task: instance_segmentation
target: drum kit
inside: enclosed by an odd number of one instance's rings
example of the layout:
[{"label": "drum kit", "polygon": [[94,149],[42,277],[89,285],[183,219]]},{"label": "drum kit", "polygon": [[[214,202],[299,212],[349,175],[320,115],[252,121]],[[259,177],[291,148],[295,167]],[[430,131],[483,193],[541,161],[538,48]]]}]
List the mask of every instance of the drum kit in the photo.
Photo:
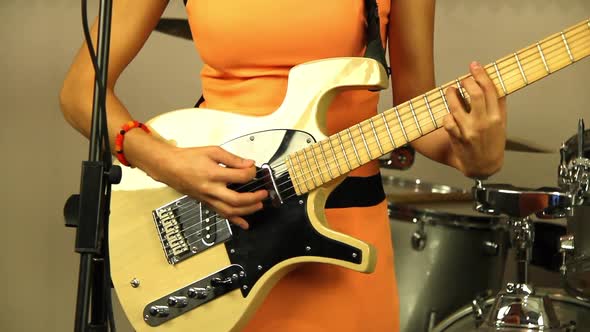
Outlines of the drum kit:
[{"label": "drum kit", "polygon": [[[534,189],[522,188],[507,184],[490,184],[477,180],[472,189],[468,190],[394,177],[384,177],[383,182],[389,202],[389,211],[400,304],[400,327],[402,332],[426,331],[430,332],[481,331],[590,331],[590,227],[590,203],[590,130],[585,130],[580,119],[577,133],[561,146],[557,186]],[[549,269],[559,276],[560,282],[552,288],[538,287],[530,280],[530,267]],[[398,153],[394,151],[389,159],[382,159],[381,168],[406,169],[413,160],[413,155],[405,151]],[[472,204],[469,212],[449,212],[457,202]],[[439,202],[438,207],[432,210],[433,202]],[[512,276],[504,270],[515,271]],[[430,208],[422,208],[424,201]]]}]

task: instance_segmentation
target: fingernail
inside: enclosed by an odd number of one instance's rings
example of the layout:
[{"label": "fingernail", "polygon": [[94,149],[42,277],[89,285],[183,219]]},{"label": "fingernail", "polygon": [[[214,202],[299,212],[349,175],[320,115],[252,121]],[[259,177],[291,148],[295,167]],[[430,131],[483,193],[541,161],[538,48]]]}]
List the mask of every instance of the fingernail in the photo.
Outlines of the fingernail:
[{"label": "fingernail", "polygon": [[471,64],[472,68],[477,69],[481,67],[481,64],[477,61],[472,61]]}]

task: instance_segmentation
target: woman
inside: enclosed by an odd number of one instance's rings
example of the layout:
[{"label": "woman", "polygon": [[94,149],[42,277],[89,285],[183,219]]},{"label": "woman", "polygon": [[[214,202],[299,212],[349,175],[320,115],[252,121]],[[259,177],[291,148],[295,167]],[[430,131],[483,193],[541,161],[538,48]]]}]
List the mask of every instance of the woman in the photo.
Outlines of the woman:
[{"label": "woman", "polygon": [[[307,2],[299,0],[268,1],[264,0],[188,0],[187,11],[196,46],[205,64],[201,75],[206,108],[237,111],[255,115],[269,114],[279,106],[285,94],[288,71],[293,66],[306,61],[339,56],[362,56],[365,48],[365,18],[363,0],[331,0]],[[374,244],[378,249],[378,261],[375,273],[366,275],[327,265],[308,264],[284,277],[274,288],[246,327],[244,331],[398,331],[398,305],[393,266],[393,254],[386,208],[376,163],[371,163],[349,173],[350,177],[331,196],[326,213],[332,228]],[[155,179],[209,204],[232,222],[244,228],[249,227],[243,216],[259,210],[268,193],[264,190],[248,193],[238,193],[227,188],[227,184],[247,181],[255,176],[253,161],[240,158],[218,147],[176,148],[141,130],[129,130],[125,136],[124,156],[130,164],[139,168]],[[451,111],[444,119],[444,130],[438,130],[414,142],[413,147],[425,156],[456,168],[469,177],[484,177],[495,173],[502,166],[505,137],[506,115],[504,99],[498,100],[495,87],[481,66],[475,62],[468,67],[473,76],[461,82],[473,101],[468,114],[454,88],[448,88],[446,95]],[[395,105],[434,87],[433,48],[434,0],[378,0],[380,31],[384,45],[388,42]],[[114,3],[107,99],[108,120],[111,148],[115,152],[115,136],[133,117],[114,93],[114,87],[119,76],[139,51],[157,23],[167,4],[164,0],[119,0]],[[66,120],[84,135],[89,137],[94,74],[85,44],[76,57],[65,80],[60,98]],[[376,114],[378,94],[366,91],[348,91],[337,96],[330,107],[326,123],[331,134]],[[370,198],[362,202],[347,199],[346,193],[363,188]],[[91,31],[96,35],[96,23]]]}]

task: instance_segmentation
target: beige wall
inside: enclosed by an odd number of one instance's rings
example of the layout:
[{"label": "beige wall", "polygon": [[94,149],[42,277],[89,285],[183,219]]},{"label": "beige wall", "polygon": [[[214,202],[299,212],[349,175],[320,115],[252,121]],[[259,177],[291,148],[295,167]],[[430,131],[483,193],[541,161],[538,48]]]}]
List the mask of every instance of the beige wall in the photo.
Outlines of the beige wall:
[{"label": "beige wall", "polygon": [[[78,190],[81,160],[87,157],[87,143],[63,121],[58,107],[57,94],[67,68],[82,39],[79,14],[79,1],[62,0],[46,1],[1,0],[0,5],[0,104],[2,108],[2,121],[0,125],[0,146],[4,156],[1,168],[0,204],[3,213],[0,267],[0,293],[5,301],[0,314],[0,331],[70,331],[73,324],[77,278],[78,255],[73,252],[75,230],[63,228],[62,208],[66,197]],[[467,71],[467,64],[474,59],[486,63],[590,16],[590,2],[586,0],[554,1],[550,0],[490,1],[449,0],[438,2],[436,43],[437,81],[443,83]],[[145,119],[164,111],[192,105],[199,93],[198,75],[200,63],[191,43],[155,33],[121,80],[117,91],[138,119]],[[525,138],[545,147],[557,149],[560,143],[574,133],[577,118],[585,116],[590,127],[590,99],[587,88],[590,71],[590,60],[581,63],[510,97],[509,136]],[[554,185],[558,154],[540,155],[508,152],[504,169],[491,180],[526,186]],[[413,168],[404,175],[442,183],[468,186],[472,183],[453,170],[418,158]],[[171,4],[166,16],[183,16],[181,1],[175,0]],[[130,330],[121,318],[120,331]],[[384,97],[383,108],[389,105],[389,97]]]}]

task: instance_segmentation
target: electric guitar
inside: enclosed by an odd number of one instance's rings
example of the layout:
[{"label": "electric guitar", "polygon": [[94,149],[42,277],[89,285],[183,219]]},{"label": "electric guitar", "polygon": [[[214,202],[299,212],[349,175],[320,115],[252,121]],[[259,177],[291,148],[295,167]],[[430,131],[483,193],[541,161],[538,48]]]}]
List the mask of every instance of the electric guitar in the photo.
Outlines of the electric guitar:
[{"label": "electric guitar", "polygon": [[[328,228],[323,209],[327,198],[348,172],[441,127],[443,118],[450,111],[443,91],[449,86],[455,85],[468,103],[470,98],[460,83],[462,77],[328,137],[325,128],[325,113],[332,97],[342,89],[385,89],[388,85],[387,74],[378,62],[365,58],[335,58],[300,64],[290,71],[286,96],[281,106],[272,114],[260,118],[206,109],[185,109],[162,114],[148,123],[160,135],[182,147],[218,145],[233,153],[257,161],[258,174],[250,183],[234,188],[239,191],[250,191],[261,187],[269,190],[269,204],[262,210],[247,217],[252,226],[247,232],[235,227],[203,204],[153,180],[140,170],[125,168],[121,184],[113,187],[109,235],[109,246],[113,284],[125,312],[136,331],[148,331],[156,328],[167,331],[237,331],[244,325],[276,282],[298,264],[313,262],[331,263],[368,274],[374,270],[376,254],[371,245]],[[499,96],[505,96],[580,60],[590,54],[590,18],[563,31],[485,66],[496,87]]]}]

